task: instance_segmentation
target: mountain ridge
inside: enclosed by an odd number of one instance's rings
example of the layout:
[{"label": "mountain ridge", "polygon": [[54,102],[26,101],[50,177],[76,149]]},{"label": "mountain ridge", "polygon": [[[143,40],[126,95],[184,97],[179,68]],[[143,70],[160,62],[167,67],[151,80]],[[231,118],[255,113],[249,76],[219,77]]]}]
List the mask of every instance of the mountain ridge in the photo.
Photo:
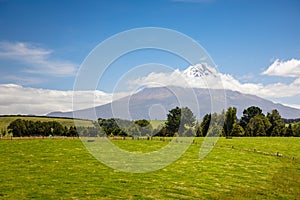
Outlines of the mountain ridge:
[{"label": "mountain ridge", "polygon": [[72,117],[84,119],[111,118],[134,119],[132,120],[143,119],[166,119],[167,112],[177,106],[185,107],[183,106],[189,106],[199,120],[206,114],[214,112],[219,112],[230,107],[237,107],[237,116],[241,118],[243,110],[251,106],[257,106],[261,108],[264,113],[270,112],[274,109],[277,109],[283,118],[289,119],[300,118],[300,109],[290,107],[264,99],[255,95],[242,93],[237,91],[216,89],[190,88],[185,88],[174,86],[169,87],[157,87],[145,88],[138,92],[130,96],[127,96],[107,104],[102,105],[91,108],[84,109],[71,112],[52,112],[46,115],[48,116],[57,117]]}]

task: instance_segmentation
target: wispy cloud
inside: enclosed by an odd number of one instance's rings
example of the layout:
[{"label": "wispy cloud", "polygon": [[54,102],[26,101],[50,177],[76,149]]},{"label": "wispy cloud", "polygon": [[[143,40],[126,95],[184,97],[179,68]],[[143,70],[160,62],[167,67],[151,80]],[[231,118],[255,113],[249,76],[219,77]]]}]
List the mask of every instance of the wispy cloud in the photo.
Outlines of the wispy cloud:
[{"label": "wispy cloud", "polygon": [[29,67],[24,72],[35,74],[42,74],[54,76],[67,76],[74,75],[76,71],[77,65],[69,61],[57,59],[53,59],[53,51],[41,48],[36,45],[30,43],[18,42],[12,42],[0,41],[0,58],[7,59],[16,60]]},{"label": "wispy cloud", "polygon": [[3,76],[1,79],[7,82],[12,83],[10,82],[16,83],[16,84],[25,86],[28,85],[34,85],[39,84],[44,82],[45,80],[40,78],[34,77],[28,77],[20,75],[5,75],[7,76]]}]

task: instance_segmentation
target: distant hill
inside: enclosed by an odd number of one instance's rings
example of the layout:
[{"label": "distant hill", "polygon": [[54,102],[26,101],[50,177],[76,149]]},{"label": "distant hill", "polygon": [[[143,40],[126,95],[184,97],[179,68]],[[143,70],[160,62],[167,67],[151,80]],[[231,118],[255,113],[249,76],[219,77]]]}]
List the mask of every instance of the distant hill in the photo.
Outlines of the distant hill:
[{"label": "distant hill", "polygon": [[[187,106],[191,108],[194,113],[200,120],[205,114],[213,112],[220,112],[225,108],[232,106],[236,107],[238,110],[238,118],[242,115],[243,110],[251,106],[258,106],[266,113],[274,109],[278,110],[283,118],[290,119],[300,118],[300,109],[293,108],[264,99],[254,95],[240,93],[240,92],[228,90],[209,89],[202,89],[196,88],[190,89],[172,86],[173,87],[162,87],[146,88],[130,96],[122,98],[110,103],[92,108],[85,109],[72,112],[53,112],[48,114],[48,116],[57,117],[73,117],[73,113],[76,118],[86,119],[107,118],[116,117],[126,119],[150,119],[165,120],[167,112],[177,106]],[[223,98],[225,94],[227,98]]]}]

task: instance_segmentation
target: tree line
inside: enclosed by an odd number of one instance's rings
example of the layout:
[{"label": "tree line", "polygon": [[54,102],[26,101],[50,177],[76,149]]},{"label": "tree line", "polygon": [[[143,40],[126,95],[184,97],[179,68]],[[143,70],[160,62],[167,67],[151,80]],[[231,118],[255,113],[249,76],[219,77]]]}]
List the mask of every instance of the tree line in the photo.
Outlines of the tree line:
[{"label": "tree line", "polygon": [[279,136],[292,137],[290,136],[299,137],[300,135],[300,124],[296,124],[293,126],[290,124],[286,125],[278,110],[275,109],[265,115],[260,108],[255,106],[251,106],[243,111],[243,116],[238,120],[236,116],[237,109],[231,106],[227,111],[225,115],[224,128],[224,136],[245,136],[249,137],[264,136]]},{"label": "tree line", "polygon": [[239,120],[237,117],[237,109],[234,107],[230,107],[225,111],[218,113],[207,114],[203,117],[202,121],[198,122],[192,111],[187,107],[181,108],[177,107],[169,111],[166,122],[154,129],[149,121],[144,119],[134,121],[114,118],[106,119],[100,118],[94,122],[94,127],[80,127],[70,126],[69,128],[55,121],[46,122],[17,119],[9,124],[7,131],[15,137],[34,136],[88,136],[92,137],[101,136],[129,136],[133,137],[138,136],[161,136],[165,137],[184,136],[188,137],[193,136],[199,137],[212,136],[237,137],[275,136],[300,137],[300,123],[286,124],[284,119],[280,116],[279,112],[275,109],[265,115],[259,107],[251,106],[243,111],[243,115]]},{"label": "tree line", "polygon": [[284,119],[281,116],[279,112],[275,109],[265,115],[259,107],[251,106],[243,111],[243,115],[239,120],[237,117],[237,109],[234,107],[229,107],[226,112],[224,111],[220,114],[215,113],[211,114],[206,114],[203,118],[201,122],[197,122],[192,112],[189,108],[177,108],[170,110],[167,117],[167,121],[165,124],[156,135],[159,136],[175,136],[177,135],[202,137],[209,136],[240,137],[254,137],[261,136],[266,137],[273,136],[300,137],[300,123],[293,124],[286,124]]},{"label": "tree line", "polygon": [[40,136],[61,136],[74,137],[78,136],[78,134],[75,126],[70,126],[69,128],[65,126],[56,121],[46,121],[48,122],[35,121],[19,119],[16,119],[9,124],[7,128],[8,129],[8,133],[15,137],[19,137]]},{"label": "tree line", "polygon": [[[90,127],[86,127],[78,126],[80,127],[73,126],[67,127],[56,121],[52,121],[46,122],[17,119],[13,121],[7,126],[8,134],[14,137],[19,137],[42,136],[57,136],[76,137],[81,136],[85,137],[108,136],[133,136],[131,137],[140,136],[149,136],[152,134],[153,130],[152,126],[148,120],[138,120],[134,121],[118,119],[110,118],[112,119],[105,119],[99,118],[98,120],[93,122],[94,126]],[[4,131],[3,135],[7,135]]]}]

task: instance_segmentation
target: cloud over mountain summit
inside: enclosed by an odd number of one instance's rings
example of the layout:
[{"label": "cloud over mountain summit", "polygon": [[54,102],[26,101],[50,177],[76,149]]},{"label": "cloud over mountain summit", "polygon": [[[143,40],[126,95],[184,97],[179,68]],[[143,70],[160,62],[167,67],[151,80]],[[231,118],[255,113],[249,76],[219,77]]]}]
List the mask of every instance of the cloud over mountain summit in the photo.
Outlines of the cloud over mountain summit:
[{"label": "cloud over mountain summit", "polygon": [[146,76],[140,78],[129,82],[131,86],[143,85],[148,87],[159,86],[182,86],[198,88],[227,89],[237,91],[244,93],[257,95],[264,98],[278,98],[295,96],[300,94],[300,71],[300,60],[293,59],[285,62],[280,62],[276,60],[261,75],[280,76],[286,76],[293,77],[296,79],[290,83],[282,83],[278,82],[267,84],[249,83],[242,83],[230,74],[224,74],[219,72],[214,68],[204,63],[199,64],[189,67],[183,71],[175,70],[171,73],[151,73]]}]

